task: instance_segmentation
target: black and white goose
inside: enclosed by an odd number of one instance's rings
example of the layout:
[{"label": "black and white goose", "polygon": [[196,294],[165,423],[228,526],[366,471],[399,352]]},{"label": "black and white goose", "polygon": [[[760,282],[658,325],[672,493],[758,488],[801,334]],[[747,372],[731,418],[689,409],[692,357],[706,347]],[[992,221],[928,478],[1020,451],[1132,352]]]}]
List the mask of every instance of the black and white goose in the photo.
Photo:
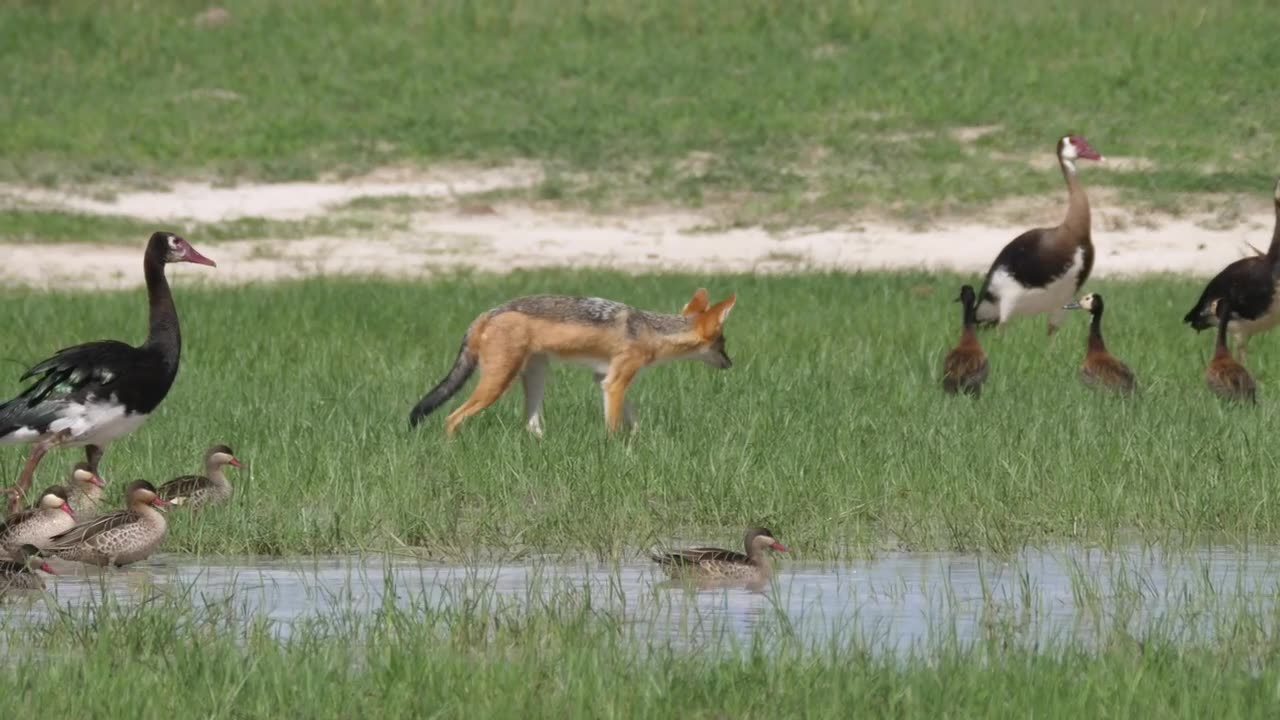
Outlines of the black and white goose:
[{"label": "black and white goose", "polygon": [[998,324],[1002,326],[1014,316],[1049,313],[1048,331],[1051,336],[1065,319],[1064,305],[1071,301],[1088,278],[1094,262],[1089,201],[1077,177],[1076,159],[1102,161],[1102,157],[1083,137],[1071,135],[1060,139],[1057,146],[1057,157],[1068,188],[1068,206],[1065,219],[1057,226],[1026,231],[1007,244],[998,255],[989,270],[980,292],[976,318],[983,325]]},{"label": "black and white goose", "polygon": [[165,274],[165,263],[188,262],[211,266],[217,265],[191,247],[186,240],[170,232],[156,232],[150,238],[144,256],[144,270],[148,296],[150,324],[147,340],[137,348],[115,340],[93,342],[66,348],[30,368],[19,381],[33,380],[18,396],[0,405],[0,444],[34,444],[9,501],[20,503],[31,484],[34,472],[45,453],[58,446],[85,446],[88,464],[95,474],[106,445],[138,428],[165,398],[175,380],[179,365],[181,338],[176,308]]},{"label": "black and white goose", "polygon": [[1247,357],[1247,344],[1252,335],[1262,333],[1280,324],[1280,294],[1277,290],[1280,272],[1280,180],[1278,180],[1273,193],[1276,220],[1270,245],[1266,254],[1257,254],[1232,262],[1209,281],[1196,304],[1184,317],[1184,321],[1198,331],[1217,325],[1217,314],[1214,310],[1215,300],[1228,299],[1232,315],[1227,329],[1233,335],[1242,363]]}]

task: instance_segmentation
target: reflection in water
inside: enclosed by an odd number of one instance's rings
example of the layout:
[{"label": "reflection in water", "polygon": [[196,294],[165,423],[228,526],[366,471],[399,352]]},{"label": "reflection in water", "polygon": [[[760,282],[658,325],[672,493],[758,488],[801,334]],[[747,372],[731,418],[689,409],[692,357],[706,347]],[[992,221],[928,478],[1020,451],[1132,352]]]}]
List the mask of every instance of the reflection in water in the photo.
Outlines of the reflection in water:
[{"label": "reflection in water", "polygon": [[[1190,631],[1212,634],[1214,620],[1245,605],[1270,618],[1276,587],[1276,548],[1209,547],[1170,553],[1139,546],[1107,552],[1070,547],[1026,552],[1003,558],[955,553],[891,553],[843,565],[780,564],[774,584],[762,593],[734,587],[699,591],[666,581],[651,562],[602,567],[591,563],[453,566],[388,556],[338,557],[303,559],[220,558],[213,560],[171,555],[109,573],[70,563],[54,563],[60,575],[49,579],[49,598],[59,607],[88,607],[100,602],[104,591],[126,604],[157,591],[182,597],[197,607],[223,603],[239,611],[272,620],[283,634],[294,621],[336,613],[372,613],[387,605],[440,607],[480,598],[536,609],[566,596],[584,599],[653,635],[695,645],[724,634],[746,640],[758,629],[793,634],[818,642],[866,639],[883,648],[927,650],[932,642],[978,640],[993,627],[1033,644],[1065,635],[1083,638],[1117,627],[1139,630],[1149,623],[1179,624]],[[41,617],[52,611],[48,604],[37,602],[9,608],[9,617]]]}]

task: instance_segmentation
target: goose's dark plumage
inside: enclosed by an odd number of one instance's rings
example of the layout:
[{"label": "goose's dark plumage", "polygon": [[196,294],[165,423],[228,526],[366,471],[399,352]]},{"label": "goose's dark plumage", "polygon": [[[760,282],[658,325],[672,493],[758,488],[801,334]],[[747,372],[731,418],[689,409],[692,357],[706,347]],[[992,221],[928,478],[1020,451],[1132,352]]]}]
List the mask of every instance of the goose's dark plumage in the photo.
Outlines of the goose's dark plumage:
[{"label": "goose's dark plumage", "polygon": [[1259,334],[1280,324],[1280,292],[1276,289],[1280,276],[1280,179],[1272,192],[1276,220],[1270,245],[1266,254],[1258,253],[1231,263],[1210,280],[1195,305],[1184,317],[1184,322],[1198,331],[1217,325],[1218,321],[1214,308],[1215,301],[1225,298],[1229,301],[1232,313],[1229,330],[1234,337],[1242,361],[1246,359],[1248,342],[1252,335]]},{"label": "goose's dark plumage", "polygon": [[0,405],[0,444],[33,443],[33,448],[12,495],[19,502],[29,488],[36,467],[47,450],[60,446],[84,446],[89,467],[96,473],[104,448],[112,441],[135,430],[164,399],[176,378],[182,346],[176,306],[164,271],[165,263],[188,262],[212,266],[216,264],[196,251],[186,240],[170,232],[156,232],[150,238],[144,256],[144,270],[149,302],[149,332],[145,343],[136,347],[112,339],[65,348],[31,367],[19,380],[31,383],[16,397]]}]

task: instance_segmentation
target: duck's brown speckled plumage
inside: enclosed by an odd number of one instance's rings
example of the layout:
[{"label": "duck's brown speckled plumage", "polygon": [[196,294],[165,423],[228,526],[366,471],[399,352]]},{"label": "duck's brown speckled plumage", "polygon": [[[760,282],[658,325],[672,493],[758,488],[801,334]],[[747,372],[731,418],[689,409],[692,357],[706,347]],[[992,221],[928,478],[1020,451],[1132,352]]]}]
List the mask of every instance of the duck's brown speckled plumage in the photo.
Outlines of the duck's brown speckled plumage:
[{"label": "duck's brown speckled plumage", "polygon": [[127,509],[102,515],[90,521],[82,523],[51,539],[45,553],[52,556],[89,564],[122,566],[147,558],[157,549],[167,533],[167,518],[152,506],[168,504],[159,498],[154,487],[146,480],[137,480],[126,489]]},{"label": "duck's brown speckled plumage", "polygon": [[0,592],[11,590],[40,590],[45,588],[45,582],[36,569],[40,570],[51,575],[56,574],[39,555],[40,550],[32,544],[19,546],[12,554],[12,559],[0,561]]},{"label": "duck's brown speckled plumage", "polygon": [[217,445],[208,449],[204,456],[206,475],[189,475],[177,477],[161,486],[158,492],[162,498],[174,504],[193,509],[230,500],[234,489],[225,474],[225,465],[241,467],[241,463],[235,456],[231,448],[225,445]]},{"label": "duck's brown speckled plumage", "polygon": [[771,549],[784,552],[788,550],[778,542],[771,531],[766,528],[752,528],[747,530],[744,539],[745,554],[714,547],[695,547],[666,552],[651,552],[650,556],[671,578],[689,578],[709,580],[759,581],[769,579],[772,569],[767,551]]},{"label": "duck's brown speckled plumage", "polygon": [[69,511],[67,503],[68,491],[64,486],[54,485],[41,492],[35,504],[29,508],[9,517],[0,528],[0,548],[6,553],[12,553],[28,543],[42,549],[47,545],[52,537],[73,527],[77,523],[74,515]]}]

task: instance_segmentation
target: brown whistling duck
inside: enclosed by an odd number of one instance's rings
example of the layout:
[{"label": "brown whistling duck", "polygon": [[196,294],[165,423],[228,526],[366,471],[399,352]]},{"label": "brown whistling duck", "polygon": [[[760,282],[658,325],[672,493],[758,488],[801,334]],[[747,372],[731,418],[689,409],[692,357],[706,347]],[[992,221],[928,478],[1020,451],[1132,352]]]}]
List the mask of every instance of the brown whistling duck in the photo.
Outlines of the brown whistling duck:
[{"label": "brown whistling duck", "polygon": [[49,542],[50,538],[73,527],[76,523],[74,512],[68,502],[69,492],[64,486],[56,485],[45,489],[32,507],[9,517],[0,529],[0,545],[7,554],[23,545],[30,544],[43,549]]},{"label": "brown whistling duck", "polygon": [[106,514],[79,524],[69,530],[51,538],[44,552],[48,556],[101,566],[113,565],[118,567],[145,559],[157,549],[167,533],[167,519],[155,508],[167,506],[168,502],[159,497],[153,485],[145,480],[136,480],[126,488],[127,509]]},{"label": "brown whistling duck", "polygon": [[40,556],[40,549],[30,544],[25,544],[14,550],[11,560],[0,560],[0,590],[41,590],[45,588],[45,583],[42,577],[35,572],[37,569],[50,575],[56,575],[53,569]]},{"label": "brown whistling duck", "polygon": [[180,360],[181,340],[177,311],[165,273],[165,264],[183,262],[214,266],[214,262],[193,249],[186,240],[170,232],[156,232],[150,238],[144,256],[144,270],[149,306],[149,331],[146,341],[137,348],[115,340],[98,341],[66,348],[29,368],[19,380],[33,382],[16,397],[0,405],[0,444],[34,444],[11,497],[11,507],[28,492],[35,470],[43,456],[54,447],[85,446],[88,465],[95,472],[107,444],[137,429],[166,397],[176,377]]},{"label": "brown whistling duck", "polygon": [[979,294],[978,321],[984,325],[999,324],[1002,328],[1012,317],[1048,313],[1048,332],[1051,336],[1066,318],[1063,309],[1089,277],[1094,261],[1089,200],[1077,177],[1076,163],[1078,159],[1100,161],[1104,158],[1082,137],[1071,134],[1060,139],[1057,146],[1057,157],[1068,188],[1068,207],[1064,222],[1054,227],[1033,229],[1023,233],[1006,245],[997,256],[987,274]]},{"label": "brown whistling duck", "polygon": [[100,507],[105,483],[92,469],[87,462],[79,462],[73,468],[70,485],[71,493],[69,500],[72,509],[77,513],[78,519],[82,521],[97,516],[101,512]]},{"label": "brown whistling duck", "polygon": [[736,293],[710,306],[707,290],[700,287],[679,314],[651,312],[603,298],[541,295],[516,298],[479,315],[467,329],[451,370],[411,410],[409,420],[411,429],[462,389],[478,366],[482,374],[470,397],[445,418],[445,433],[452,437],[462,422],[494,403],[520,375],[524,384],[526,430],[539,438],[544,434],[541,413],[548,364],[553,358],[589,367],[604,396],[606,428],[611,435],[624,426],[636,430],[631,404],[624,394],[641,369],[659,363],[681,359],[698,360],[722,371],[733,366],[725,348],[723,325],[735,305]]},{"label": "brown whistling duck", "polygon": [[1129,394],[1136,390],[1135,376],[1129,367],[1107,351],[1101,333],[1101,325],[1104,309],[1102,294],[1090,293],[1081,298],[1079,302],[1071,303],[1065,306],[1067,310],[1085,309],[1091,314],[1091,320],[1086,353],[1080,372],[1081,379],[1087,386],[1117,391],[1122,394]]},{"label": "brown whistling duck", "polygon": [[975,330],[975,313],[976,295],[971,285],[963,285],[956,300],[963,306],[963,328],[958,345],[948,353],[944,360],[942,381],[944,390],[949,394],[964,393],[979,397],[989,369],[987,357],[977,338]]},{"label": "brown whistling duck", "polygon": [[1226,400],[1256,403],[1256,384],[1247,369],[1232,357],[1227,342],[1228,326],[1233,322],[1229,318],[1232,311],[1229,299],[1224,298],[1215,301],[1215,310],[1218,320],[1218,328],[1214,355],[1206,370],[1205,379],[1210,390]]},{"label": "brown whistling duck", "polygon": [[1224,298],[1229,299],[1232,312],[1229,331],[1235,339],[1241,362],[1246,360],[1248,342],[1252,335],[1262,333],[1280,324],[1280,292],[1276,291],[1280,278],[1280,179],[1273,190],[1273,201],[1276,219],[1269,248],[1265,254],[1258,253],[1231,263],[1209,281],[1196,304],[1184,317],[1184,321],[1197,331],[1216,325],[1218,321],[1213,301]]},{"label": "brown whistling duck", "polygon": [[204,456],[205,476],[194,475],[180,476],[166,483],[159,488],[158,495],[172,504],[195,509],[208,504],[213,504],[229,500],[234,489],[226,477],[224,468],[228,465],[238,468],[244,467],[227,445],[217,445],[208,449]]},{"label": "brown whistling duck", "polygon": [[767,581],[773,570],[767,551],[789,552],[787,548],[777,541],[770,529],[757,527],[746,530],[744,538],[745,554],[713,547],[696,547],[666,552],[650,551],[650,558],[659,564],[667,575],[674,579],[688,578],[692,579],[758,582]]}]

